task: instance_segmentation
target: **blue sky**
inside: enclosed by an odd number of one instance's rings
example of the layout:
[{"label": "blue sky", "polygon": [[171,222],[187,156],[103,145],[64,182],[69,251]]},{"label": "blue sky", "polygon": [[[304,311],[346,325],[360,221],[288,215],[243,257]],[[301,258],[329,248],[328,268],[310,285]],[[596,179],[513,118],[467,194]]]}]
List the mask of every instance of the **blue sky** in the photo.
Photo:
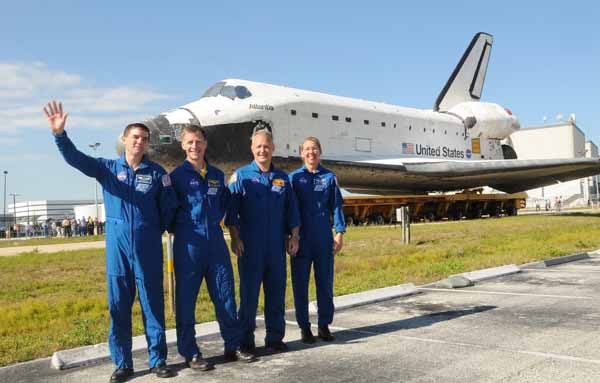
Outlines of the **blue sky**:
[{"label": "blue sky", "polygon": [[600,7],[589,1],[508,1],[498,2],[464,1],[440,2],[361,1],[243,2],[59,1],[25,1],[3,1],[0,22],[0,168],[8,171],[8,193],[20,193],[20,200],[93,198],[93,182],[66,165],[58,155],[41,109],[50,98],[63,99],[70,116],[67,128],[76,145],[85,150],[90,143],[101,142],[98,155],[114,158],[116,136],[128,122],[151,116],[199,98],[203,91],[219,79],[234,77],[419,108],[430,108],[474,33],[485,30],[495,38],[482,99],[510,108],[524,127],[541,124],[544,116],[552,123],[557,115],[575,113],[578,125],[588,138],[600,145],[600,44]]}]

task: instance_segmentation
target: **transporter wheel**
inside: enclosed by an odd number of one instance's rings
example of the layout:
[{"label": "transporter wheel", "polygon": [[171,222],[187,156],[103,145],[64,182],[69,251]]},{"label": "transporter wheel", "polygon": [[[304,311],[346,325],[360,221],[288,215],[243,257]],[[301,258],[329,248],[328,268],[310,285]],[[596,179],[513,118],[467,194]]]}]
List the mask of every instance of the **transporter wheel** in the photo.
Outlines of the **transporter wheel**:
[{"label": "transporter wheel", "polygon": [[463,215],[463,214],[462,210],[458,209],[452,213],[451,218],[452,220],[456,220],[457,221],[462,219]]},{"label": "transporter wheel", "polygon": [[436,220],[436,216],[434,212],[430,211],[430,212],[425,213],[424,217],[424,221],[427,222],[434,222]]}]

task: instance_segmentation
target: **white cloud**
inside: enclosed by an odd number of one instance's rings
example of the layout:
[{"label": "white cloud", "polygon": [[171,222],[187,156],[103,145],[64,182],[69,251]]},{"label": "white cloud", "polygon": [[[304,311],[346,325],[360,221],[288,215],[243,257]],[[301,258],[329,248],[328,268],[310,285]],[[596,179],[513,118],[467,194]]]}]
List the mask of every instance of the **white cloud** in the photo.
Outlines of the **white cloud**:
[{"label": "white cloud", "polygon": [[119,128],[132,121],[137,121],[144,117],[157,115],[160,110],[152,109],[151,103],[167,99],[171,97],[141,85],[124,85],[116,87],[99,87],[84,79],[80,75],[48,68],[46,64],[38,62],[28,63],[0,63],[0,135],[16,135],[6,141],[17,142],[24,129],[33,128],[48,129],[43,112],[44,105],[53,98],[60,99],[70,116],[68,123],[69,128],[96,129]]},{"label": "white cloud", "polygon": [[36,91],[62,89],[66,87],[76,86],[80,84],[81,79],[79,75],[70,74],[60,71],[50,71],[44,63],[35,62],[33,63],[0,63],[0,98],[5,99],[21,99],[33,96]]}]

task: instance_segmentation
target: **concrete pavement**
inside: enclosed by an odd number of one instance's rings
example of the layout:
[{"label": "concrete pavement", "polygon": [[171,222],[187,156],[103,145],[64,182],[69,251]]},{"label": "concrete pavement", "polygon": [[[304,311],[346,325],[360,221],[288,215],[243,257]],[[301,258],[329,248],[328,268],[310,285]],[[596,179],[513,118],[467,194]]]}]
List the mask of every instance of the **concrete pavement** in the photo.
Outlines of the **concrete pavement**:
[{"label": "concrete pavement", "polygon": [[[256,334],[260,361],[251,364],[225,363],[222,358],[222,341],[217,333],[200,337],[199,342],[205,355],[217,364],[215,371],[201,373],[185,368],[174,347],[169,348],[170,361],[178,370],[178,376],[169,380],[158,379],[147,372],[145,351],[135,353],[136,376],[131,382],[254,382],[277,381],[304,382],[480,382],[599,382],[600,375],[600,257],[592,254],[591,258],[544,268],[529,266],[518,273],[478,282],[473,286],[460,289],[444,288],[442,283],[419,287],[419,294],[347,309],[336,313],[333,329],[337,340],[332,343],[319,342],[315,345],[305,345],[299,341],[299,333],[291,313],[288,317],[287,340],[290,352],[268,355],[261,346],[264,335],[264,323],[259,320]],[[0,369],[0,382],[107,382],[114,367],[107,362],[87,367],[58,371],[51,369],[49,358]]]}]

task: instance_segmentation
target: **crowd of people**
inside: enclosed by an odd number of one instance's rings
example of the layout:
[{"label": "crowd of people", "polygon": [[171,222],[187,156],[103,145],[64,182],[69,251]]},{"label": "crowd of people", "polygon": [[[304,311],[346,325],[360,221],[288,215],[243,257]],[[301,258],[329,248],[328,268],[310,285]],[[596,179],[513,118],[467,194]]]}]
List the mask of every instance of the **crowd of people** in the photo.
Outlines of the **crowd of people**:
[{"label": "crowd of people", "polygon": [[41,223],[19,223],[11,225],[10,238],[21,237],[52,237],[61,238],[78,237],[100,235],[104,233],[104,222],[90,216],[86,217],[82,217],[78,219],[66,217],[62,219],[49,219]]},{"label": "crowd of people", "polygon": [[[44,109],[57,145],[66,162],[88,176],[93,177],[103,186],[106,215],[106,270],[110,318],[109,347],[115,368],[109,382],[123,382],[133,377],[131,309],[136,293],[140,302],[148,347],[150,371],[160,378],[173,377],[176,373],[166,362],[167,353],[164,315],[162,233],[166,230],[175,234],[174,255],[177,349],[191,369],[205,371],[215,367],[203,357],[195,336],[195,307],[202,280],[206,282],[224,343],[224,360],[250,362],[257,360],[255,339],[256,317],[261,286],[264,292],[265,348],[272,352],[285,351],[285,301],[287,254],[291,257],[292,283],[296,316],[302,342],[313,343],[318,340],[312,333],[308,313],[308,286],[312,268],[316,284],[318,313],[318,338],[327,342],[335,340],[329,328],[334,316],[333,295],[334,255],[342,249],[345,226],[341,195],[335,174],[320,164],[322,149],[317,137],[306,137],[301,147],[303,166],[288,175],[275,167],[272,162],[274,147],[272,132],[267,128],[255,128],[251,138],[252,162],[236,170],[227,183],[222,171],[211,165],[204,159],[209,139],[201,126],[187,125],[182,129],[180,139],[186,158],[170,175],[144,155],[149,145],[150,131],[143,123],[129,124],[121,136],[126,153],[116,160],[93,158],[77,150],[64,129],[67,118],[60,103],[51,102]],[[236,255],[239,274],[240,306],[237,311],[232,264],[220,223],[224,219],[231,236],[231,251]]]}]

